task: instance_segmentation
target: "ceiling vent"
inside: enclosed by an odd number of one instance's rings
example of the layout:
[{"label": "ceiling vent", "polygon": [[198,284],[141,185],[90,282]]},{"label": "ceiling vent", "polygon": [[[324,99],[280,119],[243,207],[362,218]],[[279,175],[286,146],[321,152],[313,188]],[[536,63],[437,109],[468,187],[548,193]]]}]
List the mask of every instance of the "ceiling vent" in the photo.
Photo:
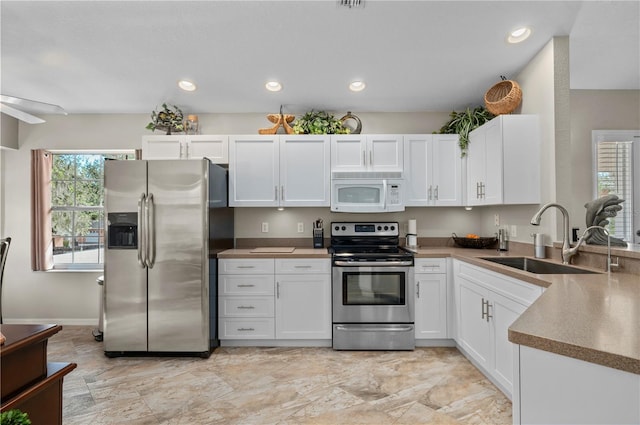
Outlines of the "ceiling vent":
[{"label": "ceiling vent", "polygon": [[349,9],[354,8],[359,8],[364,7],[364,0],[338,0],[337,5],[338,3],[338,6],[349,8]]}]

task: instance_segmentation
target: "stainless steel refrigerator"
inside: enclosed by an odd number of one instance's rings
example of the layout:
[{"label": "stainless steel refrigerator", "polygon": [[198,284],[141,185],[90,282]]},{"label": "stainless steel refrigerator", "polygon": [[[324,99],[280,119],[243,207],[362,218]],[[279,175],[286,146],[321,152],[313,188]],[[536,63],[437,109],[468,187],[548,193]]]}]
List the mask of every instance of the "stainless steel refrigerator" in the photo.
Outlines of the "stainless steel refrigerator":
[{"label": "stainless steel refrigerator", "polygon": [[104,285],[104,352],[109,357],[138,353],[170,353],[208,356],[216,340],[215,308],[216,304],[216,259],[210,259],[210,254],[233,246],[233,211],[227,204],[227,170],[204,160],[109,161],[105,162],[105,204],[107,227],[105,246]]}]

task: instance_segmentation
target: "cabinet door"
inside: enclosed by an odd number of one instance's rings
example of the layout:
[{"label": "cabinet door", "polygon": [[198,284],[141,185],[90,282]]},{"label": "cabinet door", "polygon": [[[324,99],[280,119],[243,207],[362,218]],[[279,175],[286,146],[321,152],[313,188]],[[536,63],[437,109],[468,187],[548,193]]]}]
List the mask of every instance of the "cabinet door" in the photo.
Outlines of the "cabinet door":
[{"label": "cabinet door", "polygon": [[458,274],[460,292],[459,299],[460,304],[459,315],[458,332],[459,343],[466,352],[481,366],[486,370],[490,370],[491,356],[490,324],[483,315],[484,305],[488,299],[488,290],[468,280],[462,276]]},{"label": "cabinet door", "polygon": [[330,206],[330,141],[329,136],[280,136],[279,144],[280,166],[280,193],[282,206]]},{"label": "cabinet door", "polygon": [[509,392],[509,398],[513,392],[513,366],[514,346],[508,339],[508,329],[515,320],[526,310],[525,306],[511,300],[501,295],[491,292],[491,298],[489,310],[490,318],[492,325],[492,341],[494,356],[494,363],[491,372],[494,378],[500,382]]},{"label": "cabinet door", "polygon": [[503,144],[502,135],[502,123],[501,119],[494,119],[485,124],[486,128],[485,147],[485,183],[483,200],[483,204],[488,205],[502,204],[503,200],[502,196],[503,184],[503,155],[502,148]]},{"label": "cabinet door", "polygon": [[433,204],[437,206],[458,206],[462,205],[462,164],[461,151],[458,144],[458,135],[433,135],[431,162],[429,164],[431,168],[431,180],[430,187],[432,187]]},{"label": "cabinet door", "polygon": [[403,140],[404,148],[405,202],[405,206],[425,206],[429,205],[433,198],[433,189],[431,185],[431,169],[432,157],[431,142],[434,135],[406,135]]},{"label": "cabinet door", "polygon": [[478,205],[482,205],[484,201],[481,196],[481,187],[485,182],[485,177],[486,157],[485,146],[486,130],[484,125],[469,133],[469,141],[467,153],[467,196],[466,203],[471,206]]},{"label": "cabinet door", "polygon": [[278,206],[280,197],[278,136],[256,136],[236,137],[232,138],[229,143],[229,206]]},{"label": "cabinet door", "polygon": [[364,135],[331,135],[331,171],[360,171],[366,169],[366,139]]},{"label": "cabinet door", "polygon": [[331,280],[329,274],[313,274],[309,275],[276,275],[276,339],[330,339],[332,335],[331,296]]},{"label": "cabinet door", "polygon": [[186,141],[185,152],[187,157],[190,159],[197,159],[208,158],[212,163],[221,164],[226,164],[229,162],[228,157],[228,136],[220,135],[186,135]]},{"label": "cabinet door", "polygon": [[424,274],[420,273],[415,275],[416,289],[416,314],[415,319],[416,339],[443,338],[447,338],[447,283],[446,274]]},{"label": "cabinet door", "polygon": [[367,135],[367,154],[365,160],[368,169],[375,171],[403,171],[403,140],[401,135]]},{"label": "cabinet door", "polygon": [[183,147],[185,135],[158,135],[156,136],[142,136],[142,159],[180,159],[184,156]]}]

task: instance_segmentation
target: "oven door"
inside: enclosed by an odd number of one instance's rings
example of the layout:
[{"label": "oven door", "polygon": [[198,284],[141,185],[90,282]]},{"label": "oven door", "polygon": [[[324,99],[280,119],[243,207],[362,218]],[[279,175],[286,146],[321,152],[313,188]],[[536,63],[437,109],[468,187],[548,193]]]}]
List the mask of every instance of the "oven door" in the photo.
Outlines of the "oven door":
[{"label": "oven door", "polygon": [[411,267],[401,266],[333,266],[333,323],[414,323],[414,281]]}]

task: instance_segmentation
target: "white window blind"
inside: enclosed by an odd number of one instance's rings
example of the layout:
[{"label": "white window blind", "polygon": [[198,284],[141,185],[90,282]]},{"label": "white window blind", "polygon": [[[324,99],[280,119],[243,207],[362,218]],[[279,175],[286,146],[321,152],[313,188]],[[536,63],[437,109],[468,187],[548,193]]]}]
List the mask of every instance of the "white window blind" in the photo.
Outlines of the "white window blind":
[{"label": "white window blind", "polygon": [[596,148],[597,180],[597,197],[613,194],[626,201],[621,204],[623,208],[615,217],[609,218],[610,223],[608,227],[611,235],[626,241],[632,241],[633,217],[633,141],[599,141]]}]

